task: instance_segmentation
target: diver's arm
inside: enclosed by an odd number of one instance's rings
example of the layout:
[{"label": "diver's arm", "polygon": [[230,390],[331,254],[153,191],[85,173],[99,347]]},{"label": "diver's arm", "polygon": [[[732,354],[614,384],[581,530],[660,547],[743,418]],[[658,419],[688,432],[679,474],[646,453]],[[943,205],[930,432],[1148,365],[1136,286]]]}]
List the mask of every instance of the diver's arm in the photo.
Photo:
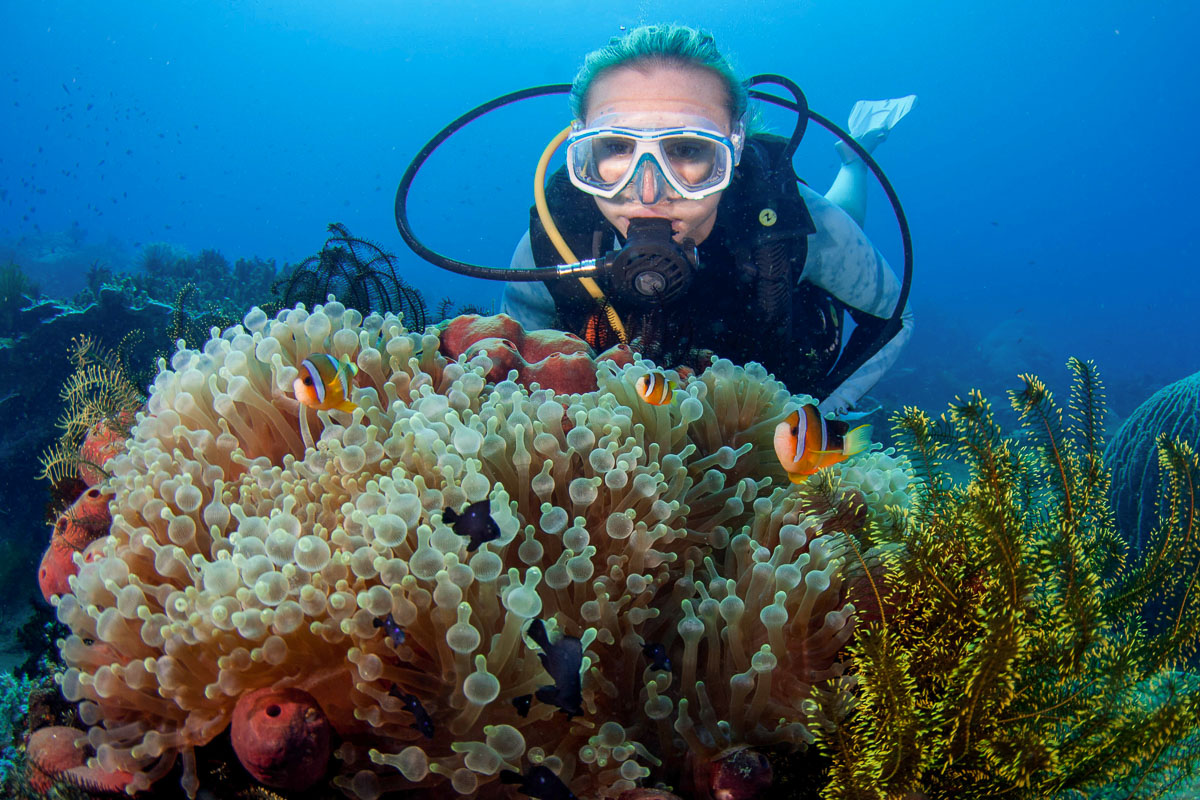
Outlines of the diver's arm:
[{"label": "diver's arm", "polygon": [[822,414],[831,412],[842,413],[854,407],[857,403],[897,361],[901,351],[911,336],[913,328],[913,317],[911,307],[906,307],[901,316],[902,327],[880,350],[876,355],[869,359],[826,398],[821,401],[820,408]]},{"label": "diver's arm", "polygon": [[[862,231],[845,212],[808,187],[801,185],[800,190],[818,230],[809,240],[809,250],[802,279],[810,281],[848,305],[881,319],[890,318],[900,293],[900,283],[886,261]],[[849,409],[868,391],[897,360],[901,351],[911,336],[913,325],[912,309],[906,308],[901,317],[902,327],[881,349],[824,399],[820,406],[823,412]]]},{"label": "diver's arm", "polygon": [[[534,281],[506,283],[502,296],[501,311],[515,319],[528,331],[553,327],[556,317],[556,310],[553,298],[542,282]],[[510,268],[517,269],[533,268],[535,264],[529,234],[527,230],[517,245],[510,264]]]}]

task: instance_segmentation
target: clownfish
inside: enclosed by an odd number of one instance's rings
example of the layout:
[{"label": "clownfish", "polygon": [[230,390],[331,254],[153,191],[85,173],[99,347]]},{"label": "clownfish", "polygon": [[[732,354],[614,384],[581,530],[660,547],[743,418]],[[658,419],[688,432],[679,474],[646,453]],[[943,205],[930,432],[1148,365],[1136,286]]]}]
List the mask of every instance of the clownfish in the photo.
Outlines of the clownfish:
[{"label": "clownfish", "polygon": [[658,406],[667,404],[672,401],[676,386],[674,382],[668,379],[662,371],[655,370],[639,378],[635,385],[637,393],[642,400],[652,405]]},{"label": "clownfish", "polygon": [[777,456],[792,483],[801,483],[805,476],[812,475],[820,469],[840,462],[867,449],[870,444],[871,425],[862,425],[850,430],[847,423],[822,418],[815,405],[805,405],[799,411],[794,411],[775,428],[774,447]]},{"label": "clownfish", "polygon": [[316,410],[326,410],[333,409],[349,412],[358,407],[350,398],[351,381],[358,371],[355,364],[348,362],[341,362],[332,355],[325,353],[314,353],[301,362],[300,376],[292,384],[297,401]]}]

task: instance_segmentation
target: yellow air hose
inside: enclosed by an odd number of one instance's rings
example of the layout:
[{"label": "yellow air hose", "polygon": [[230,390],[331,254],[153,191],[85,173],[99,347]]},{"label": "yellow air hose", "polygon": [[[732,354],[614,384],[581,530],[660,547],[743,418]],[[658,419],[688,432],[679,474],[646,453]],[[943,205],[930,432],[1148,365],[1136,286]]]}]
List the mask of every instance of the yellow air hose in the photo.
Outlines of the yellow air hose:
[{"label": "yellow air hose", "polygon": [[[560,256],[566,264],[573,264],[579,261],[557,228],[550,213],[545,196],[545,177],[549,162],[557,148],[567,139],[571,132],[571,126],[567,126],[551,140],[541,155],[535,171],[534,182],[535,203],[541,223]],[[577,278],[588,293],[600,306],[605,312],[609,323],[617,334],[622,344],[628,344],[628,337],[624,325],[596,282],[590,277]]]}]

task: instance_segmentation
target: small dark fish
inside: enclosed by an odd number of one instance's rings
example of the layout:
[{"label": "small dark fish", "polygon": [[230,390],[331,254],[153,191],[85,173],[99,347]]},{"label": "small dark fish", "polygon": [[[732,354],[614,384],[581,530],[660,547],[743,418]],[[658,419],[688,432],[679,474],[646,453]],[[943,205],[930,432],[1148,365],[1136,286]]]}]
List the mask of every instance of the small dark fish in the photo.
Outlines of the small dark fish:
[{"label": "small dark fish", "polygon": [[70,91],[66,84],[62,82],[61,86],[64,92],[70,95]]},{"label": "small dark fish", "polygon": [[662,645],[657,643],[647,643],[643,645],[642,652],[650,662],[651,669],[670,672],[671,668],[671,662],[667,654],[666,648]]},{"label": "small dark fish", "polygon": [[501,784],[517,785],[519,791],[536,800],[579,800],[554,772],[544,765],[535,765],[525,775],[509,770],[501,770],[499,774]]},{"label": "small dark fish", "polygon": [[511,702],[521,718],[527,717],[530,710],[533,698],[533,694],[526,694],[512,699]]},{"label": "small dark fish", "polygon": [[526,632],[540,648],[539,659],[555,683],[537,689],[535,696],[539,701],[554,705],[566,713],[569,718],[583,713],[581,687],[582,646],[580,638],[564,635],[556,645],[550,643],[544,624],[540,619],[534,618]]},{"label": "small dark fish", "polygon": [[490,513],[490,499],[485,499],[469,505],[460,513],[448,507],[444,510],[443,521],[452,526],[456,535],[469,537],[469,542],[467,548],[468,552],[475,551],[481,544],[498,539],[501,533]]},{"label": "small dark fish", "polygon": [[434,724],[428,713],[415,695],[403,692],[394,685],[389,691],[390,695],[400,700],[406,710],[413,714],[415,721],[410,727],[416,730],[427,738],[432,739],[434,735]]},{"label": "small dark fish", "polygon": [[393,618],[391,613],[389,613],[382,619],[377,618],[373,620],[373,626],[377,628],[384,628],[387,637],[391,639],[393,647],[397,647],[405,641],[406,635],[403,629]]}]

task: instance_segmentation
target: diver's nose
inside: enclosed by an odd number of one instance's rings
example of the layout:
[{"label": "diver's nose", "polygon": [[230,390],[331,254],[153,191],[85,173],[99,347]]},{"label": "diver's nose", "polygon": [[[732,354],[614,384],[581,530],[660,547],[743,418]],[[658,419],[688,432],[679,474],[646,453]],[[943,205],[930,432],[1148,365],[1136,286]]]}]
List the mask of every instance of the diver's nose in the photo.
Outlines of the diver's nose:
[{"label": "diver's nose", "polygon": [[640,200],[643,205],[653,205],[659,201],[659,180],[653,168],[643,168],[640,172],[638,190]]}]

